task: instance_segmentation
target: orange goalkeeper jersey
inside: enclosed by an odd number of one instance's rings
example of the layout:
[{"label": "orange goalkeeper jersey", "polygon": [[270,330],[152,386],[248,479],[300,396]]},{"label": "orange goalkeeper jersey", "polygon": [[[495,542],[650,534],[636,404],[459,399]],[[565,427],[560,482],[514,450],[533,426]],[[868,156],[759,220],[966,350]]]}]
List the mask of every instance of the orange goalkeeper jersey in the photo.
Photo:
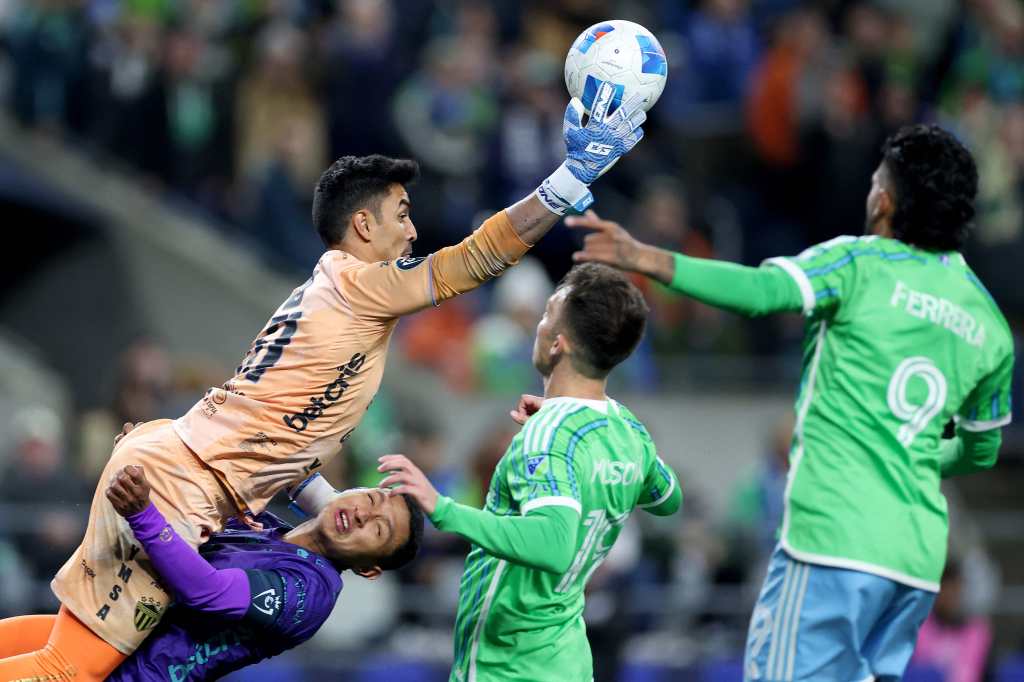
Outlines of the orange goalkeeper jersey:
[{"label": "orange goalkeeper jersey", "polygon": [[381,383],[389,342],[398,318],[478,286],[513,264],[529,249],[518,237],[505,212],[498,213],[461,243],[441,250],[425,258],[400,258],[394,261],[367,263],[337,249],[325,252],[311,275],[275,312],[244,357],[233,378],[220,387],[211,388],[186,414],[174,422],[174,429],[184,443],[220,475],[254,514],[260,512],[279,489],[298,483],[340,451],[345,440],[359,424]]}]

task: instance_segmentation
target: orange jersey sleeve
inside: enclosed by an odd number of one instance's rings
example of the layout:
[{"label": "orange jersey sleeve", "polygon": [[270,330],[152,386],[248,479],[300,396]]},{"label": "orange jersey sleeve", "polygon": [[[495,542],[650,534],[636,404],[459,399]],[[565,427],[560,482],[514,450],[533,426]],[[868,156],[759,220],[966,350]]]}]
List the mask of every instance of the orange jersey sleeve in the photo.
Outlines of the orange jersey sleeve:
[{"label": "orange jersey sleeve", "polygon": [[322,256],[309,280],[291,293],[266,323],[230,380],[221,387],[212,388],[185,415],[174,422],[175,433],[216,472],[254,513],[261,511],[278,490],[298,483],[339,451],[348,435],[357,427],[379,387],[393,330],[399,317],[472,289],[513,265],[529,247],[519,239],[506,214],[502,211],[457,245],[440,250],[424,259],[406,258],[380,263],[366,263],[343,251],[331,250]]},{"label": "orange jersey sleeve", "polygon": [[501,274],[509,267],[517,263],[530,247],[519,238],[506,213],[501,210],[458,244],[443,248],[425,258],[402,258],[359,267],[349,267],[339,274],[339,289],[357,313],[383,319],[406,315],[473,289]]}]

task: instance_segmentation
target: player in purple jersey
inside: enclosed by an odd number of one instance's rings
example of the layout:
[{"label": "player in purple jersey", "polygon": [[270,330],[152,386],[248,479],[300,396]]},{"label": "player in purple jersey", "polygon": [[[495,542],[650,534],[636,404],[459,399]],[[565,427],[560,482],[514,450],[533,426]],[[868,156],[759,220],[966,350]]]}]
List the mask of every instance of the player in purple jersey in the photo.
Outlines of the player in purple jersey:
[{"label": "player in purple jersey", "polygon": [[[341,571],[348,570],[373,580],[384,570],[399,568],[415,558],[423,530],[423,514],[410,498],[380,489],[355,489],[336,494],[314,517],[294,528],[267,511],[254,519],[263,529],[257,530],[237,519],[228,523],[224,531],[213,535],[197,552],[182,540],[150,501],[150,488],[141,467],[129,466],[117,472],[106,493],[117,512],[127,519],[136,537],[176,601],[146,642],[107,679],[115,681],[164,680],[179,682],[213,679],[276,655],[309,639],[329,616],[342,588]],[[135,609],[136,627],[149,627],[148,619],[157,617],[142,608]]]}]

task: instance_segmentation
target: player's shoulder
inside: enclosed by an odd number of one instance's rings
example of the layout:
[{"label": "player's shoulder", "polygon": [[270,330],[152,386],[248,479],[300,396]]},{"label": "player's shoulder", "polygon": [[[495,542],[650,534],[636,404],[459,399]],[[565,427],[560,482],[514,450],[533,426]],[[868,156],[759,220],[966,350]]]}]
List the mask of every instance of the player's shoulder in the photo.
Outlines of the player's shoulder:
[{"label": "player's shoulder", "polygon": [[[314,634],[330,614],[340,594],[343,584],[339,571],[325,557],[297,547],[295,551],[279,550],[274,561],[262,570],[272,573],[280,580],[283,590],[279,614],[274,623],[272,629],[297,641],[303,641]],[[254,589],[254,598],[259,594]]]},{"label": "player's shoulder", "polygon": [[810,246],[795,256],[796,260],[812,260],[821,256],[834,255],[844,255],[856,249],[865,247],[877,242],[878,238],[873,236],[840,235],[823,242]]},{"label": "player's shoulder", "polygon": [[1013,335],[1009,324],[1004,314],[995,299],[981,280],[968,265],[961,254],[959,258],[963,266],[963,280],[961,285],[969,288],[978,294],[982,307],[994,322],[993,331],[997,336],[1000,351],[1008,350],[1011,354],[1013,350]]}]

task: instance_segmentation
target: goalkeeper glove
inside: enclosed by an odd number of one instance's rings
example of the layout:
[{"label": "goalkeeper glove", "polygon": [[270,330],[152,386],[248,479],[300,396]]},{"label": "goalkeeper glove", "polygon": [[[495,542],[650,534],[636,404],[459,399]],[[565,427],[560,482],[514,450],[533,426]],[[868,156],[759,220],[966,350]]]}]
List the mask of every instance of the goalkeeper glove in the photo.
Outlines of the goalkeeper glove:
[{"label": "goalkeeper glove", "polygon": [[588,186],[614,165],[621,156],[633,148],[643,137],[642,123],[647,119],[642,107],[643,99],[641,95],[632,95],[612,113],[607,113],[612,104],[614,89],[609,83],[603,83],[598,89],[587,126],[582,126],[583,106],[579,98],[572,98],[567,107],[563,123],[563,133],[567,149],[567,160],[538,187],[535,193],[540,201],[555,214],[564,215],[570,211],[581,213],[594,202]]}]

